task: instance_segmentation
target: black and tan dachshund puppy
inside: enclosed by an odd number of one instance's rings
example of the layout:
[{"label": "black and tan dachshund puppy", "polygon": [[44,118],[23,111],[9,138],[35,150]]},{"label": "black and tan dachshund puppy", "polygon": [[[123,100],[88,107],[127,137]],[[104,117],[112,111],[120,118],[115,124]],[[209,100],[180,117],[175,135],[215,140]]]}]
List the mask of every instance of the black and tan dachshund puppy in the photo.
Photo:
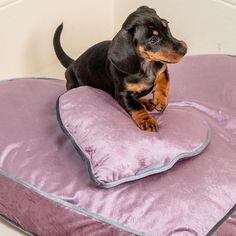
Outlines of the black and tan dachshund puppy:
[{"label": "black and tan dachshund puppy", "polygon": [[[187,53],[187,47],[185,42],[175,39],[172,35],[168,26],[168,21],[160,18],[157,14],[155,10],[146,6],[142,6],[132,13],[128,17],[123,24],[121,29],[115,36],[112,41],[103,41],[93,46],[86,51],[76,60],[71,59],[63,50],[60,43],[60,37],[63,27],[62,23],[57,29],[54,36],[54,46],[56,54],[63,66],[67,68],[65,74],[67,82],[67,89],[69,90],[76,87],[86,85],[103,90],[112,95],[132,118],[140,129],[150,131],[157,131],[158,127],[157,121],[147,112],[155,109],[162,113],[168,104],[169,78],[166,63],[177,63]],[[153,99],[146,99],[140,98],[151,92],[153,93]]]}]

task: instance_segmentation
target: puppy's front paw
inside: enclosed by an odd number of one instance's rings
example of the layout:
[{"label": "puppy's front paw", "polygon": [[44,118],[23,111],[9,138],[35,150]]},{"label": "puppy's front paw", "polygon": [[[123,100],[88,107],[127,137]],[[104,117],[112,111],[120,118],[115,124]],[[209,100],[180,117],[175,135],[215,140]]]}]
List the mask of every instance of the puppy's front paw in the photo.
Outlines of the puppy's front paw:
[{"label": "puppy's front paw", "polygon": [[132,117],[135,122],[139,128],[145,131],[156,132],[157,132],[158,128],[158,125],[156,120],[144,109],[141,110],[137,111],[136,111],[132,113]]},{"label": "puppy's front paw", "polygon": [[154,104],[152,99],[148,99],[142,98],[137,100],[148,110],[149,111],[150,111],[154,110],[156,105]]},{"label": "puppy's front paw", "polygon": [[162,113],[166,108],[168,104],[168,97],[162,94],[160,94],[157,98],[156,105],[157,103],[156,107],[155,107],[158,112]]}]

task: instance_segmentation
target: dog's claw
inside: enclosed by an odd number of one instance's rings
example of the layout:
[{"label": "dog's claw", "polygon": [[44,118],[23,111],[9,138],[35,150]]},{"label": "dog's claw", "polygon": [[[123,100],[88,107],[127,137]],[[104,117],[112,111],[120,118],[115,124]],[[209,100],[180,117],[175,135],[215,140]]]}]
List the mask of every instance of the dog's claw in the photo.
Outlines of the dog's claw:
[{"label": "dog's claw", "polygon": [[134,112],[132,116],[135,122],[139,128],[145,131],[156,132],[158,131],[158,124],[156,120],[156,119],[153,118],[147,111],[143,109],[143,110],[136,112]]},{"label": "dog's claw", "polygon": [[158,126],[157,122],[152,116],[148,114],[146,117],[141,120],[136,121],[136,123],[140,129],[147,131],[153,132],[157,132],[158,128]]},{"label": "dog's claw", "polygon": [[151,118],[153,119],[144,120],[142,121],[138,124],[136,124],[140,127],[139,128],[145,131],[156,132],[158,131],[158,125],[155,119]]}]

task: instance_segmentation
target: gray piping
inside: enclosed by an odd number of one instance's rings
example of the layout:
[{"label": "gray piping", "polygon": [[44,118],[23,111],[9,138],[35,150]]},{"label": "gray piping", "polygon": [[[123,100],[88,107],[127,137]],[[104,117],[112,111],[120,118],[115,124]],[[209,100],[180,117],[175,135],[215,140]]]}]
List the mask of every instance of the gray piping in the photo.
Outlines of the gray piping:
[{"label": "gray piping", "polygon": [[193,157],[201,153],[208,145],[211,139],[211,129],[209,125],[208,128],[206,138],[203,144],[196,148],[194,151],[190,152],[182,153],[177,156],[176,157],[172,162],[170,162],[168,166],[160,167],[155,165],[144,169],[138,172],[138,174],[146,173],[144,172],[149,172],[155,174],[155,172],[159,167],[161,173],[162,172],[167,170],[174,166],[174,164],[178,162],[179,161]]},{"label": "gray piping", "polygon": [[90,177],[93,182],[94,183],[99,186],[105,188],[109,188],[114,187],[123,183],[124,183],[137,180],[146,177],[150,175],[157,174],[168,170],[172,168],[178,161],[196,156],[197,155],[205,149],[208,145],[210,141],[211,137],[211,129],[209,125],[208,127],[207,134],[204,143],[191,152],[185,153],[180,154],[166,166],[162,167],[156,165],[147,167],[147,168],[136,173],[136,175],[123,178],[109,183],[105,183],[98,180],[94,175],[92,171],[92,167],[88,157],[82,150],[82,149],[75,141],[73,137],[64,125],[61,119],[60,112],[60,96],[57,101],[56,110],[57,114],[57,118],[59,125],[64,133],[70,141],[77,152],[84,162],[88,171]]},{"label": "gray piping", "polygon": [[24,181],[18,178],[13,176],[1,169],[0,170],[0,175],[1,175],[11,180],[16,183],[21,185],[26,188],[38,194],[43,197],[52,201],[58,204],[69,208],[86,216],[111,225],[124,231],[140,236],[151,236],[151,235],[141,232],[124,225],[118,223],[110,219],[104,217],[100,215],[87,210],[87,209],[80,207],[68,202],[48,193],[43,191]]},{"label": "gray piping", "polygon": [[[1,175],[11,180],[16,183],[21,185],[26,188],[38,194],[43,197],[52,201],[55,203],[63,206],[87,216],[93,219],[95,219],[101,222],[106,223],[126,232],[139,236],[152,236],[152,235],[136,230],[124,225],[118,223],[110,219],[104,217],[100,215],[93,212],[91,212],[84,208],[77,206],[59,198],[43,191],[24,181],[18,178],[13,176],[1,169],[0,170],[0,175]],[[33,79],[52,80],[56,80],[58,79],[42,78],[21,78],[17,79],[3,80],[0,83],[9,82],[22,79]]]},{"label": "gray piping", "polygon": [[223,218],[215,225],[213,227],[208,233],[206,236],[210,236],[217,232],[218,229],[220,229],[221,225],[222,227],[224,223],[228,221],[231,216],[236,210],[236,203]]}]

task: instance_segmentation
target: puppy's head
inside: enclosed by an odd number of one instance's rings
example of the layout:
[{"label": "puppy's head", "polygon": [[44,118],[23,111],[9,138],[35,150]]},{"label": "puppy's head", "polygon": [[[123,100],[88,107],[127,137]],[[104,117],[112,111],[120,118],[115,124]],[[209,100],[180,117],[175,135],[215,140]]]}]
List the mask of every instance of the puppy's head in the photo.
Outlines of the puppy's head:
[{"label": "puppy's head", "polygon": [[153,61],[158,61],[164,63],[176,63],[187,53],[187,47],[186,42],[175,39],[172,35],[169,28],[167,20],[162,19],[157,15],[155,10],[146,6],[142,6],[132,13],[128,17],[123,24],[121,29],[113,39],[108,52],[108,58],[117,69],[125,73],[130,74],[137,73],[140,68],[140,60]]}]

